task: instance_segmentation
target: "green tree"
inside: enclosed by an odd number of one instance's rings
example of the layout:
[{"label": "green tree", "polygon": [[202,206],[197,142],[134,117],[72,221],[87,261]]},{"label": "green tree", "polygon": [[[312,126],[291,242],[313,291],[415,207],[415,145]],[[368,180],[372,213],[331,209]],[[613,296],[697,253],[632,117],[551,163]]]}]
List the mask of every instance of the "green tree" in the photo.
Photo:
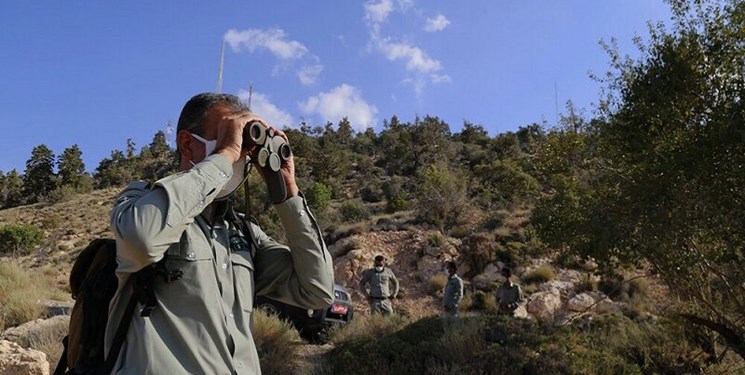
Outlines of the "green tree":
[{"label": "green tree", "polygon": [[691,322],[717,332],[735,353],[745,359],[745,262],[745,134],[742,127],[745,122],[745,43],[745,3],[737,1],[676,1],[670,1],[674,17],[671,30],[659,25],[651,28],[648,46],[637,40],[642,56],[637,60],[623,59],[614,47],[609,48],[613,71],[605,78],[608,92],[601,105],[603,120],[593,132],[598,139],[588,145],[590,157],[584,158],[585,172],[566,176],[554,185],[556,193],[539,204],[535,217],[540,236],[551,245],[569,249],[586,257],[591,255],[609,268],[615,265],[649,262],[679,300],[678,313]]},{"label": "green tree", "polygon": [[0,176],[0,207],[5,208],[14,207],[24,203],[23,194],[23,178],[14,168],[6,175]]},{"label": "green tree", "polygon": [[73,191],[82,192],[90,190],[92,183],[89,176],[85,171],[85,166],[82,157],[82,152],[77,144],[76,144],[64,150],[62,154],[58,157],[57,165],[60,185],[69,187],[73,189]]},{"label": "green tree", "polygon": [[24,173],[24,194],[29,203],[34,203],[44,198],[47,194],[55,189],[57,184],[57,177],[54,173],[55,155],[46,145],[42,144],[33,148],[31,157],[26,163],[26,169]]},{"label": "green tree", "polygon": [[418,218],[423,221],[435,225],[443,232],[453,227],[462,224],[468,215],[472,204],[467,194],[467,180],[461,171],[452,169],[444,163],[437,164],[421,168],[417,177],[418,188],[416,194],[416,213]]},{"label": "green tree", "polygon": [[96,187],[100,189],[113,186],[121,186],[135,179],[132,172],[128,165],[127,159],[121,150],[115,150],[111,152],[111,156],[100,161],[99,165],[96,169],[94,176]]}]

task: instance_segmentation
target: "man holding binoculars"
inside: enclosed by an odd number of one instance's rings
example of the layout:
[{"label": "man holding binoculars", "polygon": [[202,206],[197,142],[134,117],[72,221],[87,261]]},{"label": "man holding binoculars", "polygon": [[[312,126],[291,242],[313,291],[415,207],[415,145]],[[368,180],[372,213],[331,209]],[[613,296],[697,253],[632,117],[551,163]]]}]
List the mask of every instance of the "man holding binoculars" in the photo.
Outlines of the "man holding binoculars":
[{"label": "man holding binoculars", "polygon": [[[156,280],[152,287],[155,297],[155,306],[149,314],[135,313],[126,332],[126,336],[113,371],[117,374],[260,374],[259,362],[250,326],[254,294],[260,294],[282,302],[310,309],[325,308],[333,302],[333,265],[318,226],[296,184],[294,165],[286,136],[249,111],[236,96],[224,94],[204,93],[192,97],[184,106],[178,122],[177,144],[179,173],[154,182],[133,182],[118,196],[112,213],[111,228],[116,235],[119,287],[110,307],[110,316],[106,331],[106,350],[108,354],[126,304],[133,292],[133,274],[156,263],[169,271],[179,270],[179,279]],[[257,165],[270,190],[270,195],[286,234],[288,246],[276,242],[253,223],[234,213],[230,197],[245,180],[247,156]]]}]

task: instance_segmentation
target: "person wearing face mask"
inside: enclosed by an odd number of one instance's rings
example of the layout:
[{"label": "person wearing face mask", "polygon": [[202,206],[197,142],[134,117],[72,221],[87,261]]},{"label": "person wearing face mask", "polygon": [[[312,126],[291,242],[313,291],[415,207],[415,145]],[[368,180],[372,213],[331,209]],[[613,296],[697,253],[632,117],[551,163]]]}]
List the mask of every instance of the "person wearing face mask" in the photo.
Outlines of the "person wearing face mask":
[{"label": "person wearing face mask", "polygon": [[[132,293],[133,273],[162,260],[167,270],[179,270],[182,276],[174,281],[156,280],[153,288],[156,304],[148,316],[134,313],[112,372],[118,374],[259,374],[261,370],[250,328],[254,294],[264,295],[278,301],[309,309],[327,308],[334,300],[332,260],[317,224],[296,184],[294,164],[291,156],[280,168],[287,192],[286,199],[274,206],[284,229],[288,245],[276,242],[256,225],[233,213],[231,196],[245,180],[248,149],[243,144],[243,130],[247,123],[257,121],[269,128],[264,120],[250,112],[235,95],[204,93],[192,97],[183,108],[177,126],[178,173],[151,183],[134,181],[117,197],[111,216],[111,227],[116,237],[119,287],[112,301],[106,333],[106,355],[110,349],[118,322]],[[276,134],[288,141],[283,132],[275,130]]]},{"label": "person wearing face mask", "polygon": [[[370,306],[371,314],[378,314],[389,315],[393,313],[393,307],[390,300],[397,297],[399,290],[399,284],[395,275],[391,269],[386,266],[386,258],[382,255],[377,255],[374,259],[374,267],[364,271],[359,285],[361,291],[366,297]],[[391,291],[391,284],[393,284],[393,288]]]}]

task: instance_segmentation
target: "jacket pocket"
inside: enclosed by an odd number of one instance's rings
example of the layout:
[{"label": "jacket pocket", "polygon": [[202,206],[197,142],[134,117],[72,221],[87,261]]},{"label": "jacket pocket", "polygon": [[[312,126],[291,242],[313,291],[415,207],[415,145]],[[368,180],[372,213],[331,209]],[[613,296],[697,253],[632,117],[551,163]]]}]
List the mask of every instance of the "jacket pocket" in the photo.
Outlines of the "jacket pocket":
[{"label": "jacket pocket", "polygon": [[159,298],[165,305],[178,306],[215,306],[220,295],[214,273],[214,267],[211,255],[211,250],[190,246],[182,240],[179,249],[169,250],[166,256],[166,268],[170,271],[181,270],[181,277],[168,283],[158,277],[156,290]]},{"label": "jacket pocket", "polygon": [[253,310],[254,296],[254,267],[249,251],[237,251],[230,254],[230,257],[233,268],[236,288],[236,301],[244,312],[250,312]]}]

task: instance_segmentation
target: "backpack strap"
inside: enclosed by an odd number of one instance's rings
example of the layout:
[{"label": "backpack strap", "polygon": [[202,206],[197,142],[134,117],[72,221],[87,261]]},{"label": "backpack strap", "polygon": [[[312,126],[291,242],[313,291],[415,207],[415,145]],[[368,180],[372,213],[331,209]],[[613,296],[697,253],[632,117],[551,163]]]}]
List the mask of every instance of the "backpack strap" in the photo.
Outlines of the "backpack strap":
[{"label": "backpack strap", "polygon": [[135,308],[137,303],[137,299],[134,293],[133,293],[129,300],[121,320],[119,323],[113,339],[112,346],[104,362],[102,370],[102,374],[110,374],[118,358],[127,334],[131,322],[133,317]]},{"label": "backpack strap", "polygon": [[241,218],[235,211],[235,210],[233,205],[231,201],[228,211],[227,215],[228,221],[232,223],[235,227],[243,233],[243,235],[248,237],[252,244],[250,252],[252,260],[254,258],[259,247],[254,233],[250,222],[247,217]]}]

